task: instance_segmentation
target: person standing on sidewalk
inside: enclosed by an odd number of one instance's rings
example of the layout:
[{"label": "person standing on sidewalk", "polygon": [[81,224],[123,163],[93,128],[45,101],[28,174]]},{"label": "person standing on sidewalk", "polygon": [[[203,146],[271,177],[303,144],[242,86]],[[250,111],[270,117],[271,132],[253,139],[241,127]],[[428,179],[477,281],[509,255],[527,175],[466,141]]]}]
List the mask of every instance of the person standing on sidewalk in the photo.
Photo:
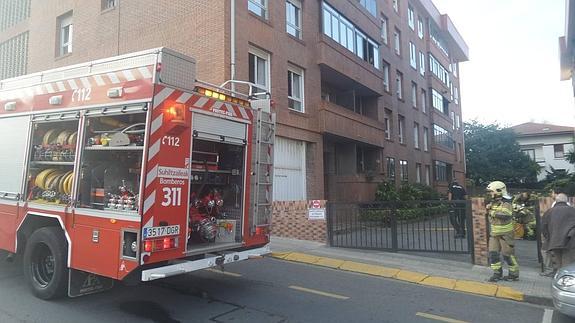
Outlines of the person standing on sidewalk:
[{"label": "person standing on sidewalk", "polygon": [[560,268],[571,263],[575,262],[575,208],[568,205],[568,199],[565,194],[561,193],[556,195],[554,206],[545,212],[542,221],[542,233],[547,243],[547,250],[551,251],[552,265],[555,272]]},{"label": "person standing on sidewalk", "polygon": [[[496,282],[502,279],[513,281],[518,280],[519,276],[519,266],[514,253],[514,227],[511,197],[507,195],[506,185],[500,181],[493,181],[487,187],[487,191],[490,195],[492,201],[486,207],[488,213],[490,225],[489,252],[490,264],[494,274],[487,280],[491,282]],[[504,277],[502,268],[501,255],[508,266],[508,275]]]},{"label": "person standing on sidewalk", "polygon": [[464,187],[459,184],[455,179],[448,187],[448,200],[452,201],[450,205],[449,214],[450,221],[455,231],[455,238],[465,238],[466,220],[466,212],[465,203],[459,202],[466,199],[467,195]]}]

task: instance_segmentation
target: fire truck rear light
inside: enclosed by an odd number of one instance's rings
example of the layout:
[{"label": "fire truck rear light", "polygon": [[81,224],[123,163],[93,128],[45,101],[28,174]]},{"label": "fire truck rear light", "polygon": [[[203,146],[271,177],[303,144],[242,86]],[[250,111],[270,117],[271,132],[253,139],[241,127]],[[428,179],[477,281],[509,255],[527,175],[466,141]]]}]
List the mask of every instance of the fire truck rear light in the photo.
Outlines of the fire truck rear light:
[{"label": "fire truck rear light", "polygon": [[170,249],[172,245],[171,239],[169,238],[164,238],[163,241],[163,249]]},{"label": "fire truck rear light", "polygon": [[148,240],[146,242],[145,240],[144,247],[144,251],[147,252],[151,252],[153,248],[151,247],[153,246],[152,241]]}]

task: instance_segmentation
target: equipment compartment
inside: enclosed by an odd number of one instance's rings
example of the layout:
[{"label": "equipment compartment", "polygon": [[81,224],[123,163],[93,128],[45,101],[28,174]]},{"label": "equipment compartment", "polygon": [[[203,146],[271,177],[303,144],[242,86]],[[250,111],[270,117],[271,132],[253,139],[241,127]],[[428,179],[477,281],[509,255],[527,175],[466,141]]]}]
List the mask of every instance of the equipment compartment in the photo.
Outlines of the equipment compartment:
[{"label": "equipment compartment", "polygon": [[195,248],[227,243],[238,243],[242,241],[242,230],[243,198],[245,146],[194,138],[192,146],[190,187],[190,210],[189,221],[190,235],[188,243],[189,248]]},{"label": "equipment compartment", "polygon": [[48,203],[61,204],[65,205],[70,203],[74,176],[73,171],[74,162],[76,155],[76,143],[78,135],[78,120],[64,121],[40,122],[34,123],[32,134],[32,145],[30,155],[29,180],[27,194],[27,200],[44,203]]},{"label": "equipment compartment", "polygon": [[80,172],[80,185],[78,201],[79,207],[130,213],[138,213],[140,180],[144,140],[145,120],[145,112],[119,115],[100,115],[87,117]]}]

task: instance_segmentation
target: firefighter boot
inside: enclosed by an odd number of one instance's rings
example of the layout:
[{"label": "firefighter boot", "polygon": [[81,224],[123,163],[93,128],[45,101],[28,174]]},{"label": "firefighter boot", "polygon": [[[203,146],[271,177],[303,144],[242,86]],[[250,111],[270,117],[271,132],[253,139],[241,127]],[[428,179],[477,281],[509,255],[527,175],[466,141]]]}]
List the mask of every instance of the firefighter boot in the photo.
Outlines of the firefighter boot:
[{"label": "firefighter boot", "polygon": [[505,276],[504,275],[503,280],[508,281],[515,281],[519,280],[519,272],[516,272],[510,271],[507,276]]},{"label": "firefighter boot", "polygon": [[499,270],[494,270],[493,274],[492,275],[488,280],[488,282],[497,282],[501,280],[502,280],[502,269],[497,269]]},{"label": "firefighter boot", "polygon": [[509,267],[509,271],[508,275],[503,278],[504,280],[509,281],[517,281],[519,278],[519,267],[516,259],[514,255],[511,255],[507,256],[503,256],[504,259],[506,263],[507,263]]}]

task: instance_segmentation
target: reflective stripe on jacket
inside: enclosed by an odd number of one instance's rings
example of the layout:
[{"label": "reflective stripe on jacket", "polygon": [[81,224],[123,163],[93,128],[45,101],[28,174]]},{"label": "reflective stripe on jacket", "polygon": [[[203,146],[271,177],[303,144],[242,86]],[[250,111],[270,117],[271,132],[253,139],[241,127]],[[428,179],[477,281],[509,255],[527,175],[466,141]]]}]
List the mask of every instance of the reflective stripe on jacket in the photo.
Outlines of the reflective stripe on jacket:
[{"label": "reflective stripe on jacket", "polygon": [[489,210],[489,218],[491,226],[491,235],[499,235],[511,232],[515,229],[514,228],[512,206],[510,203],[502,201],[496,201],[491,204]]}]

